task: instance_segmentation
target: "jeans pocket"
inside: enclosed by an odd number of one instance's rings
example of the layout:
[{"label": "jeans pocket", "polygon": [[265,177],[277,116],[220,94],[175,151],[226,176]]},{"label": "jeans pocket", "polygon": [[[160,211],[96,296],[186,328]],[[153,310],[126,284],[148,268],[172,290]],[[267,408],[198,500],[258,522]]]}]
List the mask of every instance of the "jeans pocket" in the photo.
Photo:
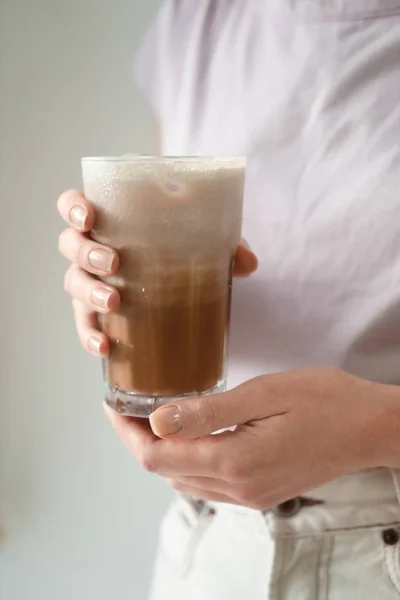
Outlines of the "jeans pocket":
[{"label": "jeans pocket", "polygon": [[382,531],[382,536],[384,547],[384,556],[387,572],[392,583],[397,592],[400,594],[400,529],[395,528]]},{"label": "jeans pocket", "polygon": [[188,574],[192,566],[198,546],[205,533],[211,525],[215,513],[205,502],[198,502],[182,496],[178,496],[169,509],[162,522],[160,530],[159,552],[160,556],[164,559],[177,575],[183,577]]}]

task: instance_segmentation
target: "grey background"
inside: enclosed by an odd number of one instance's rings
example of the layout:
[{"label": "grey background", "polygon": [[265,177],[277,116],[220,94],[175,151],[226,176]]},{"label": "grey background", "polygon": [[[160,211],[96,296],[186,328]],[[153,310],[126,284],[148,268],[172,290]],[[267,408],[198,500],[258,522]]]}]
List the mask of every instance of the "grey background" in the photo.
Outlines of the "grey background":
[{"label": "grey background", "polygon": [[8,534],[0,549],[0,600],[75,600],[144,599],[149,585],[159,520],[171,494],[165,483],[141,471],[103,417],[100,363],[83,352],[76,337],[68,298],[64,294],[62,284],[65,265],[57,253],[57,237],[63,226],[56,212],[56,201],[62,190],[80,186],[80,156],[154,150],[154,126],[144,101],[134,87],[132,72],[133,56],[146,27],[160,2],[153,0],[66,0],[0,0],[0,260],[1,278],[0,379],[1,385],[0,426],[0,522]]}]

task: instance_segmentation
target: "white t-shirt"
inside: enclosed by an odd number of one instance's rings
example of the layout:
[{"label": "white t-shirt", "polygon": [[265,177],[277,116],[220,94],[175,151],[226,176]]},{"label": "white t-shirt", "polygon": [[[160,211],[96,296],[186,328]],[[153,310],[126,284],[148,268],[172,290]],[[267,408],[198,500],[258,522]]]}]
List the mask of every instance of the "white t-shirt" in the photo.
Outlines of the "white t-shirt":
[{"label": "white t-shirt", "polygon": [[162,124],[164,154],[244,154],[249,158],[247,178],[243,235],[261,260],[259,271],[248,280],[235,281],[230,361],[230,387],[259,374],[311,365],[332,364],[371,380],[400,384],[400,0],[170,0],[165,3],[140,50],[137,76]]}]

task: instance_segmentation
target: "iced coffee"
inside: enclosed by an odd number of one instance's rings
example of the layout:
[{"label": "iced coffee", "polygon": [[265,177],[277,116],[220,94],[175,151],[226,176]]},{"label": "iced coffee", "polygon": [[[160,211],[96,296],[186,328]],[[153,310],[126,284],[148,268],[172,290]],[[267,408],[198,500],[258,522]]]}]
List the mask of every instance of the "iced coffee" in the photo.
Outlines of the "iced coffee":
[{"label": "iced coffee", "polygon": [[130,157],[126,158],[83,158],[83,172],[85,195],[96,208],[96,223],[92,235],[95,240],[113,247],[119,252],[120,268],[118,274],[104,280],[120,290],[121,306],[116,313],[101,316],[101,327],[111,341],[111,354],[103,361],[107,403],[123,415],[146,416],[163,404],[195,395],[215,393],[225,389],[233,259],[241,234],[245,161],[241,158],[166,158]]}]

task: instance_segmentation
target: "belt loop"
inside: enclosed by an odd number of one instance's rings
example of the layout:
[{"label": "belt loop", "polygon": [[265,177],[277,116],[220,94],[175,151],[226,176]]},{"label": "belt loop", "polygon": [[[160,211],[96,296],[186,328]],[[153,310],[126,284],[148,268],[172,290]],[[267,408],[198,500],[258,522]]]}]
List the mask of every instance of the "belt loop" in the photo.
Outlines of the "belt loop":
[{"label": "belt loop", "polygon": [[395,489],[398,502],[399,502],[400,505],[400,469],[391,469],[390,471],[392,476]]}]

